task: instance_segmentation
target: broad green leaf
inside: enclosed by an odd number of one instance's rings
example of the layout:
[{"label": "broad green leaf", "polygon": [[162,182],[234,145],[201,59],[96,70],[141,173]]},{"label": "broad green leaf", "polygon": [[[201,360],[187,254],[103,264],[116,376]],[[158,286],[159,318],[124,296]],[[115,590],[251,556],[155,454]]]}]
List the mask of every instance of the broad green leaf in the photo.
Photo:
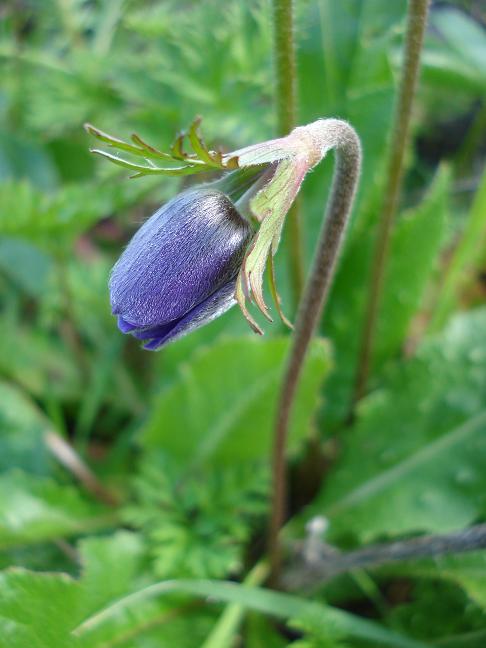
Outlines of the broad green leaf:
[{"label": "broad green leaf", "polygon": [[[75,399],[79,394],[80,386],[80,379],[78,369],[66,353],[61,341],[57,336],[50,335],[36,326],[26,326],[25,322],[19,323],[17,319],[5,318],[0,324],[0,370],[3,376],[25,389],[32,396],[40,399],[57,398],[61,400]],[[3,408],[0,403],[0,413]]]},{"label": "broad green leaf", "polygon": [[5,237],[0,237],[0,272],[4,273],[14,281],[20,289],[30,296],[34,297],[40,297],[47,287],[47,280],[52,267],[52,261],[46,254],[27,242],[15,238]]},{"label": "broad green leaf", "polygon": [[77,490],[70,486],[60,485],[48,478],[37,478],[15,469],[0,476],[0,550],[20,545],[46,541],[74,535],[110,526],[113,522],[113,515],[106,512],[99,506],[91,503],[81,497]]},{"label": "broad green leaf", "polygon": [[450,262],[447,267],[444,279],[441,284],[431,325],[432,329],[436,330],[441,328],[452,311],[459,301],[461,292],[467,284],[471,282],[471,275],[481,262],[486,242],[486,169],[485,169],[459,241]]},{"label": "broad green leaf", "polygon": [[79,546],[82,571],[80,579],[75,580],[64,574],[38,573],[21,569],[8,569],[0,574],[0,648],[65,648],[94,648],[116,638],[121,631],[120,626],[110,625],[111,635],[100,634],[95,642],[85,643],[71,634],[72,630],[88,616],[95,611],[132,591],[141,570],[142,544],[137,535],[122,530],[109,537],[84,539]]},{"label": "broad green leaf", "polygon": [[[155,399],[151,414],[142,432],[141,443],[146,452],[162,449],[187,462],[202,462],[207,460],[240,462],[267,456],[271,445],[271,432],[275,414],[276,398],[289,345],[288,338],[266,339],[244,337],[223,339],[208,348],[201,349],[185,364],[179,367],[177,379]],[[319,388],[329,364],[326,345],[317,339],[312,345],[303,373],[291,423],[291,447],[295,449],[297,442],[309,434],[313,414],[317,405]]]},{"label": "broad green leaf", "polygon": [[137,579],[142,571],[142,563],[144,556],[144,548],[142,540],[137,534],[126,531],[119,531],[110,536],[100,537],[92,537],[81,540],[78,546],[82,568],[81,575],[82,590],[85,596],[84,611],[86,615],[105,605],[132,590]]},{"label": "broad green leaf", "polygon": [[[302,18],[303,27],[298,52],[299,71],[302,79],[322,79],[320,83],[307,82],[299,84],[302,108],[301,115],[304,124],[324,115],[337,115],[350,121],[361,138],[364,158],[360,194],[364,199],[379,181],[382,157],[385,153],[397,80],[392,67],[390,53],[401,29],[406,13],[406,1],[398,0],[392,3],[381,0],[376,0],[372,3],[362,0],[335,3],[331,0],[320,0],[306,5]],[[306,181],[304,187],[307,241],[308,250],[313,249],[323,212],[323,204],[331,167],[328,163],[328,169],[317,169]],[[360,213],[360,196],[354,214]],[[346,253],[343,262],[348,258]]]},{"label": "broad green leaf", "polygon": [[143,584],[143,579],[137,580],[140,569],[140,542],[127,533],[122,532],[107,538],[90,541],[91,547],[82,546],[81,551],[84,570],[79,580],[64,574],[42,573],[16,568],[0,572],[0,648],[107,648],[113,646],[145,646],[144,639],[158,648],[195,648],[208,632],[212,619],[212,614],[195,609],[184,602],[175,604],[173,597],[144,601],[134,609],[119,609],[101,624],[91,630],[87,636],[78,635],[75,629],[95,612],[105,608]]},{"label": "broad green leaf", "polygon": [[480,23],[458,8],[452,7],[443,7],[431,13],[431,24],[433,28],[429,33],[428,42],[423,54],[423,71],[425,80],[434,83],[438,83],[449,89],[452,88],[479,91],[483,96],[486,91],[486,74],[484,63],[486,55],[486,31]]},{"label": "broad green leaf", "polygon": [[442,334],[424,343],[414,359],[395,367],[387,377],[385,385],[363,401],[358,411],[357,421],[345,437],[343,453],[335,468],[328,476],[313,509],[329,517],[333,536],[350,532],[364,542],[383,534],[393,535],[415,531],[447,531],[465,526],[486,511],[486,309],[479,309],[455,318]]},{"label": "broad green leaf", "polygon": [[434,26],[439,32],[447,47],[451,49],[466,60],[468,64],[474,66],[480,71],[484,73],[484,62],[486,55],[486,31],[479,21],[474,19],[459,9],[452,7],[447,7],[432,13],[431,21]]},{"label": "broad green leaf", "polygon": [[[376,357],[375,371],[379,371],[385,362],[397,355],[404,344],[411,320],[421,303],[424,292],[430,280],[445,232],[450,175],[444,167],[438,174],[423,202],[413,209],[401,215],[396,224],[391,238],[389,262],[379,316],[375,348]],[[358,223],[360,236],[353,238],[336,280],[324,325],[324,331],[333,341],[336,360],[328,378],[325,390],[326,403],[325,418],[327,424],[337,422],[347,415],[350,404],[364,313],[364,306],[368,291],[368,273],[375,239],[373,231]],[[382,198],[378,194],[361,216],[367,220],[367,213],[379,210]]]},{"label": "broad green leaf", "polygon": [[82,644],[76,637],[70,636],[70,632],[83,618],[80,614],[79,600],[80,586],[76,581],[64,574],[42,574],[18,568],[13,568],[0,573],[0,648],[76,648]]},{"label": "broad green leaf", "polygon": [[409,331],[411,321],[421,305],[425,289],[429,283],[446,233],[448,196],[450,181],[450,174],[444,167],[436,177],[433,184],[424,200],[418,207],[401,215],[392,235],[391,249],[386,275],[376,335],[375,360],[378,367],[385,361],[399,352]]},{"label": "broad green leaf", "polygon": [[5,130],[0,125],[0,178],[2,182],[8,179],[22,179],[26,178],[37,187],[48,190],[54,189],[58,182],[57,171],[47,149],[32,141],[28,141],[23,134],[19,137]]},{"label": "broad green leaf", "polygon": [[50,427],[48,420],[32,401],[19,389],[4,382],[0,382],[0,470],[5,471],[13,466],[22,467],[31,473],[44,474],[50,472],[50,462],[47,449],[44,443],[43,437]]},{"label": "broad green leaf", "polygon": [[251,610],[288,620],[298,619],[307,626],[325,632],[327,636],[346,636],[372,641],[375,646],[394,646],[398,648],[426,648],[421,642],[406,638],[369,621],[332,607],[292,595],[226,581],[194,580],[175,580],[156,583],[122,599],[84,621],[75,631],[76,636],[89,638],[90,633],[101,627],[122,610],[134,610],[148,599],[152,599],[176,592],[188,594],[210,600],[237,604]]}]

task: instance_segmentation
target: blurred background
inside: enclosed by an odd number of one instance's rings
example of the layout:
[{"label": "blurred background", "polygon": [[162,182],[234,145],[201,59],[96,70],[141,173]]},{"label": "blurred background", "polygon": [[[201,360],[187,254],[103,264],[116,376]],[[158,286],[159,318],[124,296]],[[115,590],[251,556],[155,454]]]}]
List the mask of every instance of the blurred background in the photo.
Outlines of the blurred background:
[{"label": "blurred background", "polygon": [[[139,563],[118,594],[149,578],[238,576],[262,552],[268,494],[267,462],[274,397],[289,337],[277,324],[267,325],[264,340],[254,339],[238,309],[157,354],[140,351],[138,341],[120,334],[110,313],[107,283],[110,268],[140,223],[182,187],[179,178],[127,179],[128,173],[90,154],[85,121],[126,140],[134,132],[162,150],[199,114],[207,143],[229,150],[274,136],[271,7],[267,1],[109,0],[9,0],[0,9],[0,565],[79,574],[78,552],[98,566],[136,555]],[[292,510],[298,514],[297,535],[303,530],[302,507],[330,513],[330,540],[343,547],[402,534],[458,528],[486,516],[486,420],[477,420],[486,407],[486,176],[486,7],[484,1],[432,2],[401,203],[382,306],[369,395],[352,430],[346,430],[374,231],[384,185],[384,163],[400,66],[406,11],[405,0],[298,0],[296,4],[300,124],[331,115],[349,120],[363,139],[364,168],[357,206],[322,331],[328,342],[313,347],[293,423]],[[332,602],[421,638],[438,638],[485,630],[486,562],[476,555],[483,579],[478,596],[458,577],[434,564],[429,574],[382,575],[382,585],[367,590],[348,583],[325,594]],[[334,505],[380,471],[418,453],[469,420],[477,421],[469,439],[437,455],[406,483],[394,482],[356,506]],[[193,636],[181,638],[187,619],[145,631],[136,646],[199,646],[215,620],[214,610],[190,608]],[[332,171],[331,155],[306,181],[302,194],[307,261],[311,258]],[[283,646],[292,640],[254,618],[245,645]],[[295,315],[284,244],[276,259],[286,314]],[[321,447],[318,466],[305,463],[305,441],[310,436]],[[329,488],[320,492],[319,480],[324,473]]]}]

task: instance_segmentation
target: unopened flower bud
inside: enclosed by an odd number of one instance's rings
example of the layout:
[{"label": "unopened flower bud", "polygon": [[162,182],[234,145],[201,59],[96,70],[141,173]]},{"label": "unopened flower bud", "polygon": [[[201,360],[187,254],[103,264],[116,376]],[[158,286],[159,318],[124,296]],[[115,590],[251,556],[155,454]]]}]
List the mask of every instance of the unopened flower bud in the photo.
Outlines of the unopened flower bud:
[{"label": "unopened flower bud", "polygon": [[110,288],[112,312],[118,316],[118,326],[122,332],[131,334],[145,342],[144,347],[153,350],[216,318],[236,303],[234,298],[236,281],[246,250],[252,236],[252,229],[225,194],[213,188],[199,187],[180,194],[162,207],[139,229],[112,270]]}]

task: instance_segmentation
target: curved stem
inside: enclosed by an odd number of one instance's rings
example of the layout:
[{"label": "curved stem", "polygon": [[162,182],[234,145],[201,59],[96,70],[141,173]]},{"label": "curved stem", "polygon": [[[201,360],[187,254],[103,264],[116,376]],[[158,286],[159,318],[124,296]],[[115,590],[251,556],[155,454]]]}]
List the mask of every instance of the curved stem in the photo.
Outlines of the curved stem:
[{"label": "curved stem", "polygon": [[426,25],[429,0],[409,0],[409,6],[403,68],[396,108],[387,174],[387,183],[378,228],[377,238],[371,273],[371,279],[366,307],[365,319],[361,338],[359,356],[355,382],[352,406],[364,395],[370,370],[376,331],[376,327],[393,225],[398,203],[409,133],[413,100],[414,99],[420,64],[420,57]]},{"label": "curved stem", "polygon": [[[332,190],[313,265],[297,315],[292,347],[289,356],[280,394],[274,432],[273,465],[273,493],[272,510],[269,533],[269,550],[272,582],[276,583],[280,571],[281,557],[279,542],[279,532],[285,518],[286,494],[286,478],[285,451],[290,418],[293,404],[307,350],[320,318],[331,283],[347,222],[350,214],[359,177],[361,158],[361,150],[359,138],[353,128],[345,122],[330,119],[320,122],[321,137],[328,143],[327,148],[336,148],[336,160]],[[326,137],[322,136],[322,129],[326,129]]]},{"label": "curved stem", "polygon": [[[297,78],[294,33],[294,11],[293,0],[273,0],[274,52],[274,57],[276,88],[277,129],[279,136],[287,135],[296,124],[297,86]],[[296,201],[288,214],[289,232],[289,268],[295,303],[299,300],[303,285],[304,277],[303,246],[303,238],[300,214],[300,201]]]}]

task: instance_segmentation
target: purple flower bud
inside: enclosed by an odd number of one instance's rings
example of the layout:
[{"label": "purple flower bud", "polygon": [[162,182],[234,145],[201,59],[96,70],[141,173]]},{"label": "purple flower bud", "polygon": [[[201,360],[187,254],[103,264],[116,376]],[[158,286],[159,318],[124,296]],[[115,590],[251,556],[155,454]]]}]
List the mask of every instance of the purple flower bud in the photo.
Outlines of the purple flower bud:
[{"label": "purple flower bud", "polygon": [[252,230],[225,194],[209,187],[199,187],[181,194],[162,207],[139,229],[113,268],[109,284],[113,314],[118,315],[118,326],[123,333],[130,333],[145,342],[144,348],[153,350],[216,318],[236,303],[234,298],[236,279],[248,244],[252,236]]}]

